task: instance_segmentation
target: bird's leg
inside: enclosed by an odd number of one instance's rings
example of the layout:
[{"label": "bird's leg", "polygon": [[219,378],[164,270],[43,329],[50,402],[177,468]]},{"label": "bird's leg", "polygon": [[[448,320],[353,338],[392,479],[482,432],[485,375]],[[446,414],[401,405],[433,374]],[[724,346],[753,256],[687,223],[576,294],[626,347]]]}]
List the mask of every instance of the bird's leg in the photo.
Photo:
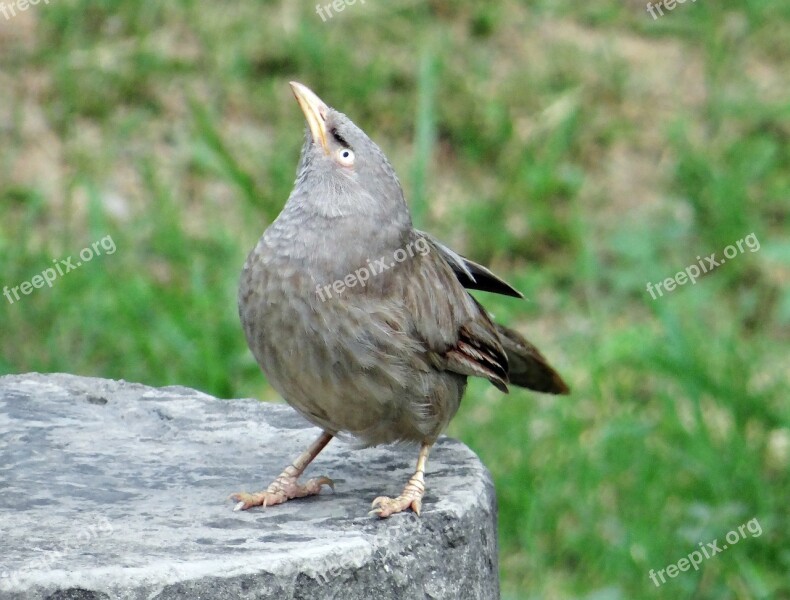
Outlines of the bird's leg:
[{"label": "bird's leg", "polygon": [[308,480],[305,484],[299,484],[297,480],[311,462],[332,439],[332,434],[324,431],[310,446],[271,483],[265,491],[252,494],[246,492],[234,493],[229,498],[237,502],[234,511],[245,510],[255,506],[270,506],[282,503],[290,499],[303,497],[318,494],[323,484],[335,488],[332,480],[324,476]]},{"label": "bird's leg", "polygon": [[373,510],[368,514],[375,514],[382,518],[398,513],[410,508],[419,516],[421,509],[422,499],[425,491],[424,476],[425,466],[432,444],[423,443],[420,449],[416,469],[404,488],[400,496],[393,498],[382,496],[376,498],[372,503]]}]

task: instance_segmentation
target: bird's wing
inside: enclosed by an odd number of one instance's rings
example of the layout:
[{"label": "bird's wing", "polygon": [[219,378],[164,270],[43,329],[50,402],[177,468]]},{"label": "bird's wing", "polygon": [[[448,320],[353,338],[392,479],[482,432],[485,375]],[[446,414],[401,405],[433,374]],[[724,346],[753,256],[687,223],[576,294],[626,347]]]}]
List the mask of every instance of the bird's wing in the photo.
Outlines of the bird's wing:
[{"label": "bird's wing", "polygon": [[417,240],[421,238],[428,242],[428,251],[417,255],[399,267],[407,271],[398,274],[396,288],[389,290],[399,297],[409,318],[412,335],[417,336],[425,346],[429,362],[437,369],[486,378],[503,392],[507,392],[508,376],[508,361],[495,326],[486,312],[466,291],[446,257],[447,250],[439,246],[430,238],[419,232],[414,232]]},{"label": "bird's wing", "polygon": [[[556,394],[569,394],[569,389],[567,385],[536,347],[515,331],[492,322],[486,310],[466,292],[462,290],[462,295],[476,306],[478,317],[474,320],[474,324],[484,328],[471,336],[462,328],[457,344],[467,352],[462,359],[467,360],[469,355],[475,356],[479,349],[472,340],[489,339],[492,332],[497,344],[488,344],[504,352],[505,360],[498,360],[497,364],[505,369],[506,377],[496,371],[497,379],[493,379],[489,374],[482,374],[499,388],[505,390],[508,383],[545,393]],[[459,284],[465,288],[475,289],[523,298],[522,294],[486,268],[465,258],[424,232],[417,231],[416,234],[427,240],[431,247],[452,270]],[[450,353],[450,365],[455,365],[457,359],[454,350]],[[449,369],[462,373],[481,376],[480,372],[471,373],[450,367]],[[469,366],[464,362],[459,369]],[[482,362],[487,365],[488,360]]]},{"label": "bird's wing", "polygon": [[440,242],[431,235],[421,231],[416,231],[417,234],[425,238],[441,255],[450,266],[461,284],[468,289],[475,289],[519,298],[523,298],[522,294],[487,268],[464,257]]}]

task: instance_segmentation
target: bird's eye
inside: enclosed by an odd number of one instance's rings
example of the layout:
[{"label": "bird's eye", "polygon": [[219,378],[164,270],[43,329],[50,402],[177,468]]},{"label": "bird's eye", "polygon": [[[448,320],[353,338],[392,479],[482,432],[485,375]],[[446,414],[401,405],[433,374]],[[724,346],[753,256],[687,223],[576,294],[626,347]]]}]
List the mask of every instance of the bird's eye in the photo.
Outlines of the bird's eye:
[{"label": "bird's eye", "polygon": [[336,151],[335,156],[337,162],[343,166],[349,167],[354,164],[355,156],[353,151],[348,148],[341,148]]}]

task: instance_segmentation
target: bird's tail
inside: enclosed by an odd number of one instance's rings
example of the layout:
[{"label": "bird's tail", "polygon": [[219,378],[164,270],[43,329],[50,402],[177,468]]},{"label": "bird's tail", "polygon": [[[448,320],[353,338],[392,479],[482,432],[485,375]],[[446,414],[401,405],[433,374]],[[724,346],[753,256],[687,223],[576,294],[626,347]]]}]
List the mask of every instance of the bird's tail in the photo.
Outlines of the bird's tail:
[{"label": "bird's tail", "polygon": [[569,394],[570,390],[559,374],[550,366],[545,358],[538,349],[518,333],[511,329],[495,324],[502,346],[506,353],[508,361],[508,375],[509,383],[540,392],[554,394]]}]

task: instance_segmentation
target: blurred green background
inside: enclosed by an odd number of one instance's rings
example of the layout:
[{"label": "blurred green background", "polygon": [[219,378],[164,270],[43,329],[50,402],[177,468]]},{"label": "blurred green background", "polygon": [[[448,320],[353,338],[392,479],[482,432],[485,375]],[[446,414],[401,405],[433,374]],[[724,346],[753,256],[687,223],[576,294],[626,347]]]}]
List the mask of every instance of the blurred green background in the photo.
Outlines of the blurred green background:
[{"label": "blurred green background", "polygon": [[[109,234],[117,247],[12,303],[0,296],[0,372],[60,371],[161,385],[181,383],[219,396],[275,399],[245,345],[236,310],[236,282],[246,254],[283,205],[292,186],[305,123],[286,82],[297,79],[351,117],[381,145],[399,172],[418,224],[469,257],[490,265],[524,292],[528,301],[477,294],[499,320],[516,327],[542,348],[574,388],[569,398],[544,397],[518,390],[505,397],[484,382],[473,382],[450,432],[471,446],[494,474],[500,505],[501,574],[504,598],[790,598],[790,420],[788,350],[790,339],[790,2],[687,1],[654,20],[641,2],[506,2],[361,0],[323,21],[312,2],[52,0],[0,21],[0,285],[14,287]],[[755,517],[763,531],[657,588],[647,576]],[[645,285],[661,281],[754,232],[760,250],[744,251],[698,280],[652,300]]]}]

